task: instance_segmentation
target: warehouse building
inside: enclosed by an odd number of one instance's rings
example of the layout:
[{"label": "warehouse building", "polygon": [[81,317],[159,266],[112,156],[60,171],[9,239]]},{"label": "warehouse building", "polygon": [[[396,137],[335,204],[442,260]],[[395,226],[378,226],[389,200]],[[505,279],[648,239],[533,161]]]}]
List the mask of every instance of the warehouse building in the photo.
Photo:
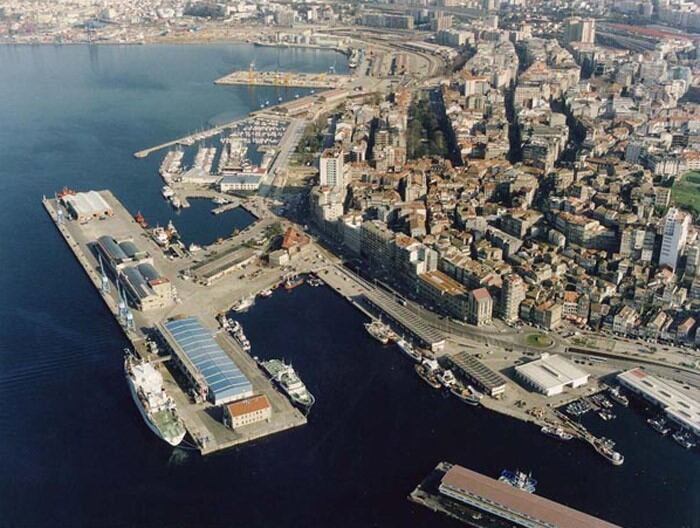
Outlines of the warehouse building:
[{"label": "warehouse building", "polygon": [[118,240],[107,234],[99,237],[94,246],[105,268],[111,271],[116,281],[122,286],[127,298],[131,305],[142,311],[152,310],[166,307],[174,301],[172,283],[154,267],[152,258],[147,252],[139,249],[131,239]]},{"label": "warehouse building", "polygon": [[105,263],[112,272],[116,273],[126,266],[138,262],[147,261],[151,260],[149,254],[145,251],[139,250],[130,238],[124,239],[119,241],[108,235],[104,235],[99,237],[96,243],[96,248]]},{"label": "warehouse building", "polygon": [[562,393],[565,387],[577,388],[586,384],[590,375],[559,355],[550,355],[545,353],[538,359],[523,365],[515,367],[516,376],[527,385],[547,396],[554,396]]},{"label": "warehouse building", "polygon": [[123,286],[130,301],[140,310],[145,311],[163,308],[172,303],[174,299],[172,285],[169,280],[161,275],[151,263],[144,262],[139,264],[123,268],[122,272],[119,276],[119,281]]},{"label": "warehouse building", "polygon": [[271,417],[271,405],[266,395],[262,394],[231,403],[224,407],[224,416],[223,421],[225,425],[235,430],[245,426],[265,421],[269,421]]},{"label": "warehouse building", "polygon": [[192,266],[191,271],[196,280],[202,284],[209,285],[227,274],[244,268],[253,262],[258,258],[258,254],[254,249],[246,247],[233,247],[204,260]]},{"label": "warehouse building", "polygon": [[369,291],[363,295],[362,300],[374,311],[378,311],[384,319],[390,322],[402,334],[416,341],[422,346],[433,352],[439,352],[444,349],[446,340],[445,335],[426,322],[425,319],[397,301],[393,296],[379,289]]},{"label": "warehouse building", "polygon": [[617,378],[621,385],[655,405],[661,407],[668,418],[682,427],[691,431],[700,438],[700,402],[697,398],[697,393],[688,392],[673,383],[648,374],[640,368],[635,368],[619,374]]},{"label": "warehouse building", "polygon": [[257,191],[262,181],[263,176],[259,174],[237,174],[235,175],[228,175],[223,177],[219,182],[219,188],[221,192],[253,191]]},{"label": "warehouse building", "polygon": [[620,527],[537,495],[526,492],[506,483],[496,480],[458,465],[454,465],[442,476],[438,489],[443,496],[507,521],[508,525],[531,528],[620,528]]},{"label": "warehouse building", "polygon": [[204,327],[195,316],[181,319],[174,319],[161,324],[159,328],[164,339],[172,351],[176,362],[191,384],[195,400],[208,400],[215,405],[221,405],[253,396],[252,384],[229,356],[214,339],[211,332]]},{"label": "warehouse building", "polygon": [[87,192],[81,192],[73,194],[65,194],[61,199],[64,205],[73,218],[82,223],[87,222],[95,218],[105,217],[113,215],[113,210],[99,192],[95,191],[89,191]]},{"label": "warehouse building", "polygon": [[493,397],[500,397],[505,393],[506,385],[506,380],[500,373],[496,372],[485,365],[475,357],[466,352],[461,352],[449,358],[453,369],[456,373],[466,378],[480,390]]}]

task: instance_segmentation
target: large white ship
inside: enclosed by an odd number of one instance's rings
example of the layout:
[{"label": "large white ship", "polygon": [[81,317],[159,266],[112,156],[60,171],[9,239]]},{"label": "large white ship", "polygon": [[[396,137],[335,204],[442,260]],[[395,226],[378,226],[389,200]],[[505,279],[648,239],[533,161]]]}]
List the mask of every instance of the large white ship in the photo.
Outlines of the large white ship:
[{"label": "large white ship", "polygon": [[183,439],[186,433],[184,424],[179,416],[174,402],[166,393],[163,387],[163,378],[153,365],[145,361],[139,360],[127,350],[124,365],[126,378],[133,398],[144,420],[149,427],[157,436],[173,446],[177,446]]},{"label": "large white ship", "polygon": [[307,413],[311,408],[315,402],[315,398],[308,390],[292,366],[286,364],[282,361],[277,359],[263,361],[255,359],[265,371],[280,387],[289,397],[292,402],[299,406]]}]

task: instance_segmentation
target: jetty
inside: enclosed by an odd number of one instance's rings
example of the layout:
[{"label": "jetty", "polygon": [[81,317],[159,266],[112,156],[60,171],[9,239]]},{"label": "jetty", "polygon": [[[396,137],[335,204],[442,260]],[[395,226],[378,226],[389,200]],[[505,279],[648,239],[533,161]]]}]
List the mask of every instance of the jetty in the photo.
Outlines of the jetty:
[{"label": "jetty", "polygon": [[[279,283],[281,279],[277,270],[264,270],[248,281],[240,281],[237,276],[222,277],[212,289],[184,277],[197,260],[189,254],[174,259],[156,241],[148,229],[139,224],[109,190],[88,193],[92,201],[101,203],[100,211],[77,215],[61,197],[42,199],[43,205],[61,235],[123,331],[135,353],[146,360],[155,362],[163,376],[165,390],[173,398],[194,446],[205,455],[303,425],[307,422],[306,416],[275,388],[253,359],[219,324],[216,316],[228,312],[237,299],[253,295]],[[271,413],[269,419],[240,428],[230,428],[222,422],[222,405],[211,398],[211,390],[207,398],[196,398],[196,389],[207,385],[206,373],[193,380],[181,374],[189,352],[185,346],[172,345],[159,351],[153,342],[168,343],[167,339],[156,338],[165,323],[185,317],[197,318],[206,333],[210,335],[223,356],[232,362],[249,382],[250,394],[267,396]],[[242,247],[249,238],[260,236],[271,223],[263,219],[221,244],[204,248],[202,252],[213,254],[227,248]],[[149,273],[159,275],[147,284],[140,284],[133,274],[141,265]],[[172,284],[172,292],[158,298],[158,293],[146,293]],[[118,254],[118,259],[107,263],[103,253],[105,248]],[[120,354],[123,347],[115,344],[115,353]],[[258,257],[252,253],[251,263]]]}]

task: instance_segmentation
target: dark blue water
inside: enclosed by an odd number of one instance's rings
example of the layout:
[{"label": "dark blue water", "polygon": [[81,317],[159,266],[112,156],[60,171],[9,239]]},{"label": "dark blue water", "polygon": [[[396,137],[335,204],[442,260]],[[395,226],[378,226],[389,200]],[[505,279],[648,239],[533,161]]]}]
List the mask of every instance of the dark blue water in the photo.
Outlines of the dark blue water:
[{"label": "dark blue water", "polygon": [[[594,425],[616,440],[628,459],[620,469],[610,466],[583,444],[560,444],[539,434],[533,427],[446,399],[420,381],[399,351],[380,347],[363,333],[361,315],[329,290],[306,286],[259,301],[251,311],[240,316],[258,356],[291,359],[318,398],[308,426],[208,458],[167,448],[150,433],[134,408],[121,373],[121,349],[128,343],[40,206],[40,197],[66,185],[79,189],[111,188],[133,213],[140,209],[151,223],[173,221],[184,232],[184,216],[177,217],[159,195],[158,157],[135,161],[130,153],[223,118],[237,117],[256,105],[263,91],[213,86],[210,81],[234,68],[245,68],[254,57],[259,69],[274,67],[279,57],[286,70],[324,71],[338,59],[332,53],[218,45],[214,46],[64,47],[0,47],[0,364],[0,526],[42,527],[123,526],[287,526],[455,526],[450,521],[406,501],[407,494],[439,460],[450,460],[494,476],[506,467],[533,470],[541,494],[630,528],[700,527],[700,466],[697,453],[689,453],[653,433],[634,411],[618,409],[618,420]],[[195,239],[211,230],[212,214],[193,220]]]},{"label": "dark blue water", "polygon": [[201,245],[210,245],[219,239],[231,236],[234,230],[240,231],[251,225],[255,220],[255,216],[239,206],[218,215],[213,215],[211,211],[218,206],[210,200],[206,199],[189,199],[191,207],[173,213],[173,223],[178,231],[182,240],[187,244],[194,243]]}]

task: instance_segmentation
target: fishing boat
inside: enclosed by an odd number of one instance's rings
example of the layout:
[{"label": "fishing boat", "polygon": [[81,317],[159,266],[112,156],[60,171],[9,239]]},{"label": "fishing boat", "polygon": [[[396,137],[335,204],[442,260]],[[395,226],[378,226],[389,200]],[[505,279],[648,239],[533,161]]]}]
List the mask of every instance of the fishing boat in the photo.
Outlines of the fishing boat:
[{"label": "fishing boat", "polygon": [[422,355],[415,349],[411,343],[402,338],[396,339],[396,344],[405,354],[416,362],[420,362],[422,359]]},{"label": "fishing boat", "polygon": [[284,289],[291,290],[303,284],[304,282],[304,277],[297,275],[294,275],[287,277],[284,283]]},{"label": "fishing boat", "polygon": [[438,370],[436,361],[431,360],[425,360],[421,363],[414,366],[414,368],[418,376],[434,389],[440,389],[442,386],[440,382],[437,378],[437,374]]},{"label": "fishing boat", "polygon": [[697,446],[697,443],[691,433],[682,429],[673,433],[672,437],[674,441],[686,449],[691,449]]},{"label": "fishing boat", "polygon": [[392,333],[389,327],[380,321],[376,319],[368,323],[365,323],[364,326],[367,332],[376,340],[382,344],[386,345],[390,343],[392,339]]},{"label": "fishing boat", "polygon": [[596,439],[593,444],[596,451],[614,465],[617,466],[624,464],[624,456],[620,453],[614,450],[615,443],[611,440],[604,438]]},{"label": "fishing boat", "polygon": [[232,306],[232,310],[237,312],[241,312],[245,311],[249,308],[254,305],[254,297],[250,296],[251,297],[246,297],[242,298],[236,303]]},{"label": "fishing boat", "polygon": [[622,406],[626,407],[629,405],[629,401],[627,397],[621,392],[620,387],[610,387],[608,390],[609,395],[612,400]]},{"label": "fishing boat", "polygon": [[464,389],[463,387],[457,385],[450,388],[450,393],[451,393],[464,403],[474,406],[478,406],[480,403],[480,398],[473,394],[468,389]]},{"label": "fishing boat", "polygon": [[544,434],[553,438],[560,440],[567,441],[573,439],[573,435],[567,432],[560,426],[554,427],[549,425],[545,425],[539,430]]}]

